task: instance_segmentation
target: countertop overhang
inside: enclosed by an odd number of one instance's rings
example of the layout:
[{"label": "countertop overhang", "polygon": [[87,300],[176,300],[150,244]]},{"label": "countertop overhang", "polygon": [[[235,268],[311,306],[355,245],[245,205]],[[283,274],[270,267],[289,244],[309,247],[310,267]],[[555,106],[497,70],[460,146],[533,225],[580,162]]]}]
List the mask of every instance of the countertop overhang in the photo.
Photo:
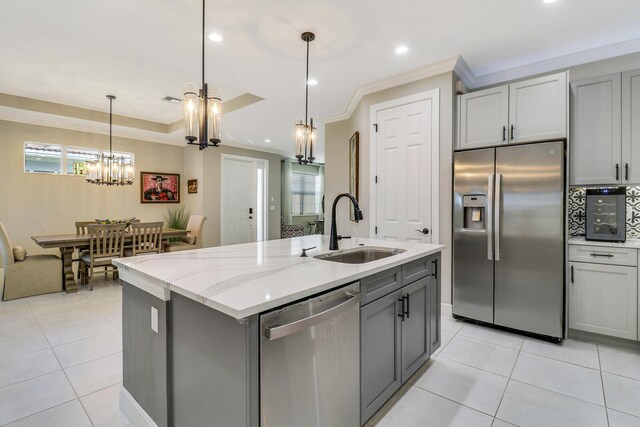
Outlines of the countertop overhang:
[{"label": "countertop overhang", "polygon": [[[329,252],[329,236],[314,235],[302,237],[236,245],[224,246],[117,259],[112,262],[118,267],[121,279],[166,301],[170,300],[170,293],[175,292],[192,299],[237,319],[242,319],[348,283],[370,275],[438,252],[444,249],[443,245],[356,238],[341,240],[340,250],[368,246],[405,249],[404,253],[363,264],[347,264],[317,259],[313,256]],[[308,258],[299,257],[303,248],[313,247],[317,249],[308,251]]]},{"label": "countertop overhang", "polygon": [[628,239],[624,242],[617,242],[595,241],[590,241],[586,240],[584,236],[571,236],[568,241],[569,245],[584,245],[606,247],[611,247],[640,249],[640,239]]}]

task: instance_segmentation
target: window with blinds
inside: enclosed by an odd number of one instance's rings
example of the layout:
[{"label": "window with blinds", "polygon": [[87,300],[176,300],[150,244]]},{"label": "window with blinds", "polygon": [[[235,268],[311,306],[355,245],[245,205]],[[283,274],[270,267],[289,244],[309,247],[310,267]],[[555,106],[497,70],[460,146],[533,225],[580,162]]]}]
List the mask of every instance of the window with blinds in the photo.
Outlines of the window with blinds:
[{"label": "window with blinds", "polygon": [[321,183],[319,174],[302,173],[294,170],[291,175],[291,211],[292,215],[315,215],[320,212],[321,194]]}]

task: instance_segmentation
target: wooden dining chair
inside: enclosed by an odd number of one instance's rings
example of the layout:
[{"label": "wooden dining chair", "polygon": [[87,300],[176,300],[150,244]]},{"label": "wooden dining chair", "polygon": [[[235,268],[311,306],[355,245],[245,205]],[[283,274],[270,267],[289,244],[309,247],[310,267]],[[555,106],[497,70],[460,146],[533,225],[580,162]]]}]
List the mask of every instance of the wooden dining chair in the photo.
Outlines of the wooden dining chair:
[{"label": "wooden dining chair", "polygon": [[163,222],[134,223],[131,224],[132,246],[133,247],[124,249],[124,255],[125,257],[138,255],[148,253],[160,253],[162,245],[162,238]]},{"label": "wooden dining chair", "polygon": [[[88,235],[88,226],[96,224],[95,220],[91,221],[76,221],[75,223],[76,235]],[[71,262],[79,262],[81,257],[84,253],[88,252],[89,246],[77,247],[78,253],[78,257]],[[81,262],[78,267],[77,275],[78,281],[81,277],[82,267]]]},{"label": "wooden dining chair", "polygon": [[113,259],[123,257],[125,232],[126,226],[125,222],[117,224],[97,224],[88,226],[88,232],[90,239],[89,252],[84,254],[80,258],[82,275],[81,280],[81,285],[89,284],[90,290],[93,290],[93,283],[94,269],[99,268],[104,268],[106,273],[110,268],[113,273],[113,279],[117,278],[117,268],[110,263]]}]

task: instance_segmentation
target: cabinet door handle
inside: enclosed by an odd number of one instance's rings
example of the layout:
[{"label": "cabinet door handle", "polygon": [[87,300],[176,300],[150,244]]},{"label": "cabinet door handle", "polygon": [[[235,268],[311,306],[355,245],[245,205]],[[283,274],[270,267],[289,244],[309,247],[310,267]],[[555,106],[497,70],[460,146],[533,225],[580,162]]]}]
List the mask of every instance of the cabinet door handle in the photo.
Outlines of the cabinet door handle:
[{"label": "cabinet door handle", "polygon": [[505,142],[506,140],[506,126],[503,126],[502,131],[502,141]]},{"label": "cabinet door handle", "polygon": [[619,179],[619,164],[616,164],[615,169],[615,180],[618,181]]},{"label": "cabinet door handle", "polygon": [[401,313],[397,315],[397,316],[401,318],[403,323],[405,320],[405,299],[406,298],[402,297],[398,300],[399,303],[400,301],[402,305],[401,308]]},{"label": "cabinet door handle", "polygon": [[625,163],[625,180],[628,181],[629,179],[629,164],[627,163]]},{"label": "cabinet door handle", "polygon": [[433,275],[436,281],[438,278],[438,259],[434,259],[432,262],[434,265],[434,273]]},{"label": "cabinet door handle", "polygon": [[514,138],[514,125],[512,124],[510,128],[510,139],[513,140]]},{"label": "cabinet door handle", "polygon": [[574,281],[574,266],[571,266],[570,275],[570,279],[572,286],[575,282]]},{"label": "cabinet door handle", "polygon": [[406,300],[406,310],[404,314],[405,314],[407,319],[409,319],[410,315],[410,295],[408,294],[404,297]]},{"label": "cabinet door handle", "polygon": [[601,257],[612,258],[615,256],[612,254],[608,254],[594,253],[589,254],[593,257]]}]

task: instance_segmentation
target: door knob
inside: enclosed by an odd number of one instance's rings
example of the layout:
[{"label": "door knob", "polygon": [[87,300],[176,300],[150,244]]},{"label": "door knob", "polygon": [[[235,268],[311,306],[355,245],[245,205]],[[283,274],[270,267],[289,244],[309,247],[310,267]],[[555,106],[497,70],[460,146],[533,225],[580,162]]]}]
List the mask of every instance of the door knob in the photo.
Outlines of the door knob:
[{"label": "door knob", "polygon": [[429,230],[428,228],[424,228],[421,230],[414,230],[416,231],[426,235],[429,234]]}]

